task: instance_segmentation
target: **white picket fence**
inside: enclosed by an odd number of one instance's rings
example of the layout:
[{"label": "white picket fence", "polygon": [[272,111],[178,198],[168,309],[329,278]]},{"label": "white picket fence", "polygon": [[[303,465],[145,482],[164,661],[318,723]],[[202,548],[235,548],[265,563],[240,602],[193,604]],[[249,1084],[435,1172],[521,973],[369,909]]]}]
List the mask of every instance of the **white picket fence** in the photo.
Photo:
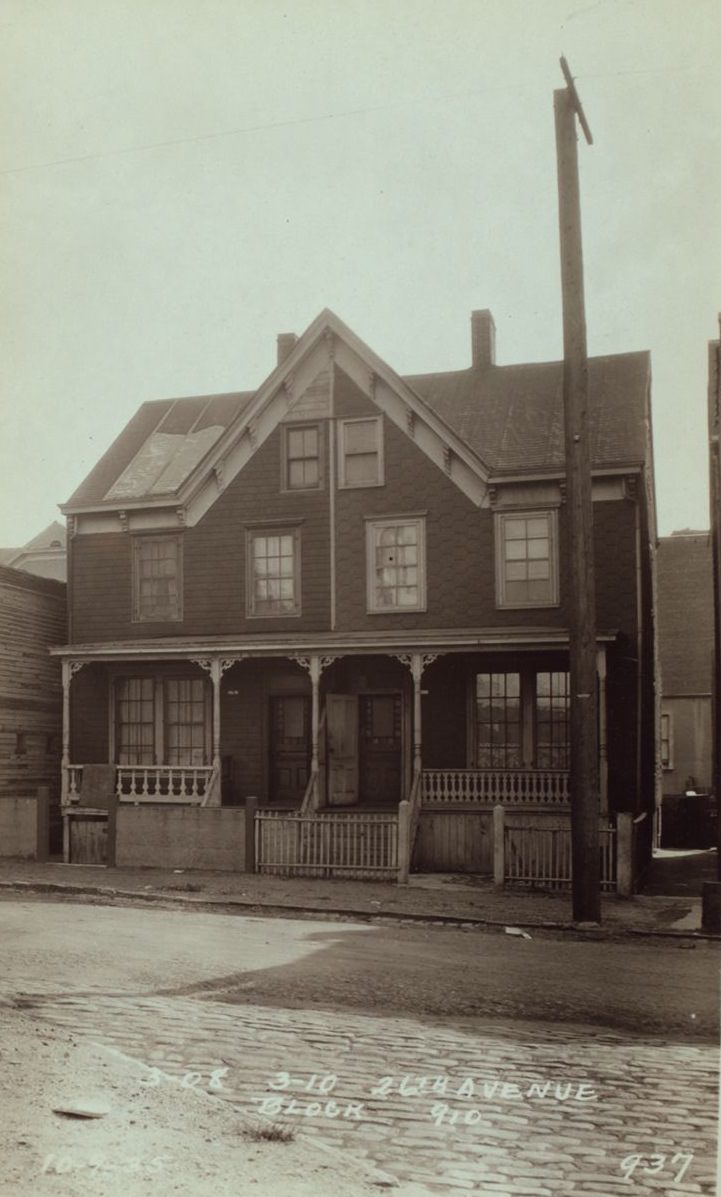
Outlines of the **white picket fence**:
[{"label": "white picket fence", "polygon": [[340,876],[354,878],[396,879],[399,867],[399,814],[355,813],[316,813],[310,814],[262,809],[255,813],[255,868],[258,873],[323,877]]}]

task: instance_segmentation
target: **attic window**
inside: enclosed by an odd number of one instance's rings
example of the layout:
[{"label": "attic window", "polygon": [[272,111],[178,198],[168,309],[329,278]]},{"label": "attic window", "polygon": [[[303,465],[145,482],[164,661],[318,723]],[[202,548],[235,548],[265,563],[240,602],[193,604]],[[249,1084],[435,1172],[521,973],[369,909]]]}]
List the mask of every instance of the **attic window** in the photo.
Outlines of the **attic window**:
[{"label": "attic window", "polygon": [[182,619],[182,539],[176,535],[158,537],[138,536],[133,540],[133,622],[161,622],[178,621]]},{"label": "attic window", "polygon": [[284,490],[318,489],[321,484],[320,429],[318,424],[284,426]]},{"label": "attic window", "polygon": [[383,450],[382,421],[381,417],[343,420],[339,422],[339,487],[344,488],[375,486],[383,485]]}]

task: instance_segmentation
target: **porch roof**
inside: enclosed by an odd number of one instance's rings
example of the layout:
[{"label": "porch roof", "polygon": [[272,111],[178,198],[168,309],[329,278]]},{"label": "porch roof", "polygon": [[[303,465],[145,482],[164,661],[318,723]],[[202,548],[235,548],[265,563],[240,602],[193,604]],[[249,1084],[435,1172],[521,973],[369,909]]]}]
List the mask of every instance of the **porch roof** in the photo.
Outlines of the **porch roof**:
[{"label": "porch roof", "polygon": [[[468,651],[529,651],[569,647],[568,629],[523,626],[516,628],[495,628],[456,630],[415,630],[343,633],[333,632],[287,634],[283,633],[241,637],[226,636],[145,638],[141,640],[57,646],[49,650],[53,655],[76,660],[168,660],[217,655],[236,658],[275,656],[286,657],[316,653],[330,655],[394,654],[416,652],[441,654]],[[613,642],[619,633],[615,630],[601,630],[596,634],[599,645]]]}]

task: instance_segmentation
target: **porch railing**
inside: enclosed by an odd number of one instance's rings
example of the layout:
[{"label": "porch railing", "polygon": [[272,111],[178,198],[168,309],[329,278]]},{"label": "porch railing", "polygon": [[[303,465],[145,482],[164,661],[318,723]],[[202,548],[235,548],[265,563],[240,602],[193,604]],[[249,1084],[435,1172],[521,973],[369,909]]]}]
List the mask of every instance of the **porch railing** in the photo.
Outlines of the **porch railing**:
[{"label": "porch railing", "polygon": [[422,773],[422,805],[463,805],[467,804],[551,806],[567,806],[569,801],[568,770],[542,770],[460,769],[432,770],[424,769]]},{"label": "porch railing", "polygon": [[118,766],[116,776],[116,793],[119,801],[178,802],[202,804],[210,790],[214,772],[213,766]]},{"label": "porch railing", "polygon": [[[115,795],[120,802],[139,802],[191,804],[207,804],[214,798],[215,768],[211,766],[117,766],[115,776]],[[67,768],[64,804],[73,805],[83,801],[83,766],[71,764]]]}]

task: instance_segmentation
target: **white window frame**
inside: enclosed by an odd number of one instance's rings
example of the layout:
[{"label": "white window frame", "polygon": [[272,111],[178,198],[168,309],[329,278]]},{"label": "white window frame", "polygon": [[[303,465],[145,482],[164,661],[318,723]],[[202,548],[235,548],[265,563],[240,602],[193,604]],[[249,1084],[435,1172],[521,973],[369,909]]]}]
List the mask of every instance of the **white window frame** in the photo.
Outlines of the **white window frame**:
[{"label": "white window frame", "polygon": [[[158,623],[183,622],[183,536],[174,533],[149,535],[135,535],[132,539],[131,595],[132,603],[131,614],[133,623]],[[176,559],[177,568],[176,579],[177,601],[175,614],[163,616],[145,614],[142,609],[140,589],[140,562],[142,549],[150,544],[161,542],[166,543],[175,542],[177,552]]]},{"label": "white window frame", "polygon": [[[556,509],[552,508],[518,510],[510,508],[495,514],[494,536],[495,540],[496,594],[496,604],[497,608],[518,609],[532,609],[544,607],[554,607],[559,605],[559,562],[558,539],[558,514]],[[550,598],[540,601],[511,601],[506,597],[505,549],[505,527],[507,520],[534,519],[544,517],[548,520],[549,546]]]},{"label": "white window frame", "polygon": [[[673,713],[669,711],[662,711],[660,718],[659,737],[659,751],[662,770],[671,772],[674,768],[673,757],[674,759],[673,746]],[[668,760],[664,762],[663,757],[663,742],[665,738],[668,742]],[[668,732],[667,737],[664,737],[663,732],[664,720],[667,720]]]},{"label": "white window frame", "polygon": [[[338,441],[338,486],[342,489],[359,489],[380,486],[384,485],[384,454],[383,417],[379,416],[365,416],[339,420],[337,429]],[[346,477],[346,462],[345,429],[351,425],[361,423],[375,423],[377,431],[378,478],[372,482],[367,481],[359,482],[348,481]]]},{"label": "white window frame", "polygon": [[[246,617],[250,619],[294,619],[300,616],[302,607],[301,578],[301,547],[300,526],[283,524],[278,526],[272,525],[259,525],[246,529]],[[253,543],[256,537],[273,537],[290,536],[293,542],[293,569],[295,606],[292,610],[272,611],[255,611],[255,593],[253,565],[254,556]]]},{"label": "white window frame", "polygon": [[[151,680],[153,685],[153,749],[154,761],[146,765],[119,766],[125,768],[149,768],[167,765],[167,681],[203,681],[204,719],[204,765],[210,764],[212,756],[211,731],[211,691],[207,680],[193,675],[170,675],[150,674],[125,670],[112,670],[110,676],[110,693],[108,735],[110,752],[109,760],[116,763],[119,750],[118,735],[118,682],[125,680]],[[178,769],[197,767],[188,765],[171,766]]]},{"label": "white window frame", "polygon": [[[309,420],[283,424],[281,439],[282,452],[281,471],[281,490],[291,494],[322,490],[324,486],[323,435],[323,425],[317,421]],[[318,466],[318,479],[316,483],[300,486],[290,486],[290,468],[291,460],[289,455],[290,441],[290,433],[299,431],[303,431],[316,430],[318,450],[317,458]]]},{"label": "white window frame", "polygon": [[[379,518],[366,516],[366,585],[367,614],[388,614],[393,615],[427,610],[426,543],[425,515],[400,516]],[[385,528],[402,526],[415,525],[417,529],[417,538],[418,560],[417,564],[418,578],[417,584],[418,596],[417,603],[411,606],[385,606],[377,604],[376,591],[376,572],[375,559],[377,534]]]}]

